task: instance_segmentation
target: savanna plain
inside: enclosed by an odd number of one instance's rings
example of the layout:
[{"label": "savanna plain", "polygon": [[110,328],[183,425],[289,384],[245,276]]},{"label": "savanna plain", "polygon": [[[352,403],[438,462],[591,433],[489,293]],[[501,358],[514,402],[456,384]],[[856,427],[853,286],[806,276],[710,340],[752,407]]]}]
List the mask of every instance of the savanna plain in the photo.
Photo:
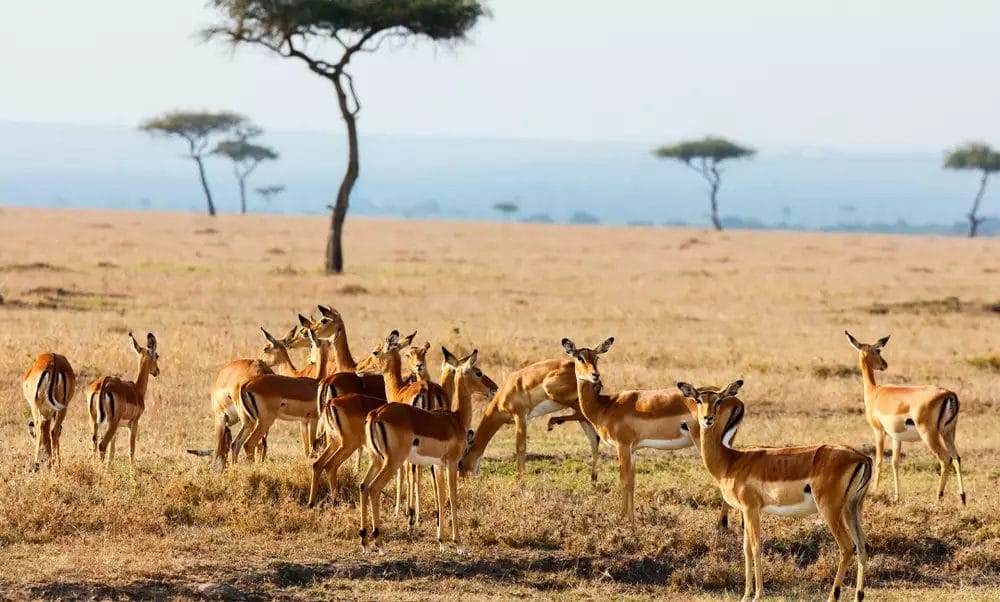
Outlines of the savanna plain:
[{"label": "savanna plain", "polygon": [[[747,416],[736,440],[737,446],[845,443],[871,453],[872,434],[864,419],[861,376],[844,328],[866,342],[891,333],[883,381],[938,384],[959,392],[958,439],[969,503],[961,507],[953,477],[942,502],[936,499],[937,462],[921,444],[904,444],[900,503],[892,503],[888,460],[879,491],[870,491],[863,517],[872,553],[866,590],[869,600],[1000,600],[1000,240],[437,222],[349,219],[346,229],[347,274],[332,278],[319,272],[327,220],[318,217],[242,216],[2,208],[0,212],[0,491],[0,598],[185,599],[202,597],[369,600],[483,598],[734,600],[743,593],[742,537],[735,513],[728,531],[716,530],[718,492],[695,450],[639,452],[635,531],[619,518],[618,468],[612,450],[603,447],[596,486],[589,480],[589,444],[575,423],[546,431],[544,418],[534,420],[529,430],[527,476],[523,487],[516,486],[513,429],[507,425],[489,445],[479,476],[460,482],[460,512],[467,556],[437,550],[432,503],[412,533],[384,499],[387,555],[360,554],[356,463],[344,464],[340,504],[307,509],[309,475],[294,424],[278,422],[271,432],[269,458],[263,465],[242,464],[216,475],[206,459],[185,452],[212,447],[209,389],[217,371],[231,359],[258,356],[264,344],[260,325],[280,336],[320,302],[342,312],[354,357],[359,359],[393,328],[431,342],[435,367],[441,344],[462,355],[478,347],[481,368],[497,382],[529,362],[562,356],[563,336],[590,347],[612,335],[617,341],[600,366],[606,389],[671,387],[677,381],[722,385],[742,377]],[[115,463],[108,472],[92,459],[83,388],[100,373],[134,376],[135,362],[126,334],[157,334],[161,374],[152,380],[138,434],[137,470],[130,476],[123,430]],[[824,599],[836,568],[837,548],[823,520],[764,517],[764,590],[772,600]],[[62,468],[34,473],[20,378],[35,356],[50,350],[67,355],[79,383],[64,427]]]}]

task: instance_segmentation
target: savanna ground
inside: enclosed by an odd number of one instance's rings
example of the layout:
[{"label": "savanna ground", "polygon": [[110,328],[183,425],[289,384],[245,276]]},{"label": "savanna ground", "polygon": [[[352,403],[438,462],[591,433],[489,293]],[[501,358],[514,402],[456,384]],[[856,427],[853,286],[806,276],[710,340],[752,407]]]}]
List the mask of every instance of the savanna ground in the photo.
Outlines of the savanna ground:
[{"label": "savanna ground", "polygon": [[[280,334],[318,303],[331,304],[343,313],[355,358],[395,328],[463,353],[479,347],[482,367],[498,381],[520,366],[560,354],[564,335],[588,347],[613,334],[617,342],[601,364],[607,389],[668,387],[680,378],[701,385],[743,378],[747,416],[736,443],[777,445],[840,441],[871,451],[871,434],[862,417],[862,383],[844,329],[867,341],[889,333],[887,381],[937,383],[960,392],[959,440],[970,504],[961,508],[953,478],[943,504],[934,500],[938,465],[921,445],[904,445],[902,504],[890,504],[891,475],[886,461],[881,490],[870,495],[863,517],[873,552],[866,589],[871,600],[975,600],[1000,598],[1000,347],[1000,240],[518,225],[348,220],[348,274],[336,278],[319,273],[325,218],[230,216],[2,208],[0,216],[0,436],[0,598],[191,598],[205,596],[299,599],[473,599],[499,597],[731,600],[742,594],[742,549],[737,520],[726,534],[714,530],[718,494],[694,450],[640,453],[636,499],[639,527],[634,533],[618,520],[618,469],[605,447],[596,488],[588,481],[588,444],[576,424],[545,432],[544,418],[531,424],[527,485],[515,487],[512,427],[505,427],[487,450],[480,477],[460,483],[465,558],[437,550],[430,506],[415,534],[388,512],[387,556],[365,557],[359,552],[354,461],[342,477],[344,504],[307,509],[308,477],[295,426],[279,423],[272,432],[270,459],[264,466],[241,465],[219,476],[185,449],[210,447],[209,384],[228,359],[257,356],[263,344],[258,325]],[[119,459],[109,473],[92,462],[85,406],[78,393],[64,428],[62,470],[34,473],[19,378],[34,356],[50,349],[67,355],[78,373],[78,391],[103,371],[132,376],[135,361],[124,334],[130,329],[159,336],[162,374],[150,382],[147,411],[140,424],[137,474],[130,478],[120,434]],[[773,599],[823,599],[835,569],[836,547],[821,519],[771,518],[764,521],[766,593]]]}]

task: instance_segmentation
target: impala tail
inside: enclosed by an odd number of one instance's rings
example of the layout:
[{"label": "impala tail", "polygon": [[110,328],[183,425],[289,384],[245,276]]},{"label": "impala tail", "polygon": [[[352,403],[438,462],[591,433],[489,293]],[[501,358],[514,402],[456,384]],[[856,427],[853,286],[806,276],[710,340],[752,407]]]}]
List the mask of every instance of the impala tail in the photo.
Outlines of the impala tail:
[{"label": "impala tail", "polygon": [[950,394],[942,400],[941,407],[939,411],[938,424],[939,429],[943,429],[953,427],[958,416],[960,404],[957,395]]},{"label": "impala tail", "polygon": [[61,411],[66,409],[66,405],[57,398],[56,393],[57,388],[61,386],[63,400],[65,400],[67,392],[67,382],[65,377],[57,368],[53,360],[49,364],[39,377],[36,385],[35,398],[37,399],[44,386],[46,393],[46,401],[51,408],[55,411]]}]

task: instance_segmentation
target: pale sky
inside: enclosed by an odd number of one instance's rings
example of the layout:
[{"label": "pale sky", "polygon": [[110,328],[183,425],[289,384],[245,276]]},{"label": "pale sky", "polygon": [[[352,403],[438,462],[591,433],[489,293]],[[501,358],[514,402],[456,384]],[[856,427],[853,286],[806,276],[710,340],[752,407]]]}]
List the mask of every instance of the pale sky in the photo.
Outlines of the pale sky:
[{"label": "pale sky", "polygon": [[[361,133],[666,142],[682,137],[720,134],[761,149],[838,148],[941,150],[968,139],[982,139],[1000,146],[1000,2],[989,0],[843,0],[836,2],[801,0],[604,0],[492,0],[493,18],[480,22],[465,45],[437,49],[427,41],[358,57],[353,70],[364,109],[360,120]],[[332,87],[298,62],[243,47],[232,53],[223,45],[201,43],[195,33],[216,19],[203,0],[0,0],[0,120],[135,125],[145,117],[175,108],[238,110],[268,129],[341,130]]]}]

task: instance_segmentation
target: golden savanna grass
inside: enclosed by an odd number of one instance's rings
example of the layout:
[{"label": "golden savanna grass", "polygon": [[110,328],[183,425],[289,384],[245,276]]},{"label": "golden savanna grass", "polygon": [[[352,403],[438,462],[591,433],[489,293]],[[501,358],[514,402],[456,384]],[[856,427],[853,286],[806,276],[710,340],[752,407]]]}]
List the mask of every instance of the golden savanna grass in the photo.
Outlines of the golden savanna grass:
[{"label": "golden savanna grass", "polygon": [[[1000,374],[996,367],[1000,313],[1000,240],[427,222],[351,219],[347,227],[348,274],[330,278],[319,271],[326,219],[304,217],[226,216],[4,208],[0,214],[0,399],[0,598],[265,598],[430,599],[510,597],[732,600],[742,594],[742,551],[738,523],[720,535],[713,525],[718,494],[694,450],[640,453],[636,498],[638,529],[633,533],[618,520],[618,469],[605,447],[597,487],[589,485],[587,442],[575,424],[546,433],[543,419],[531,424],[527,486],[515,488],[512,431],[507,426],[489,446],[480,478],[461,482],[461,515],[469,556],[438,552],[430,504],[415,534],[388,510],[387,556],[364,557],[358,544],[357,480],[352,463],[343,480],[344,504],[307,509],[308,475],[294,426],[279,422],[270,438],[270,459],[264,466],[241,465],[220,476],[184,449],[211,446],[208,386],[227,360],[256,356],[263,344],[258,325],[280,334],[318,303],[331,304],[343,313],[356,358],[395,328],[463,353],[479,347],[482,367],[498,381],[520,366],[560,354],[565,335],[588,347],[613,334],[617,343],[601,363],[607,389],[671,387],[677,380],[721,385],[743,377],[747,416],[736,443],[775,445],[840,442],[871,450],[871,432],[863,420],[862,386],[845,328],[866,342],[889,333],[887,381],[937,383],[960,393],[959,441],[970,504],[961,508],[953,478],[942,504],[934,500],[938,465],[920,444],[904,446],[901,504],[890,504],[891,475],[887,461],[880,491],[871,493],[863,515],[873,552],[867,592],[871,600],[980,600],[1000,597]],[[63,469],[33,473],[20,376],[37,353],[65,353],[77,370],[80,391],[99,373],[133,374],[134,360],[125,332],[158,336],[161,376],[151,381],[140,432],[136,475],[129,477],[122,433],[117,464],[108,473],[92,462],[85,405],[79,394],[70,406],[63,437]],[[771,600],[824,598],[835,568],[836,546],[821,519],[764,518],[765,584]]]}]

